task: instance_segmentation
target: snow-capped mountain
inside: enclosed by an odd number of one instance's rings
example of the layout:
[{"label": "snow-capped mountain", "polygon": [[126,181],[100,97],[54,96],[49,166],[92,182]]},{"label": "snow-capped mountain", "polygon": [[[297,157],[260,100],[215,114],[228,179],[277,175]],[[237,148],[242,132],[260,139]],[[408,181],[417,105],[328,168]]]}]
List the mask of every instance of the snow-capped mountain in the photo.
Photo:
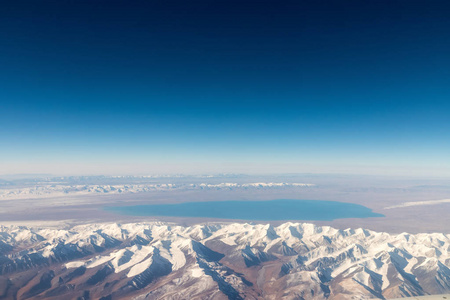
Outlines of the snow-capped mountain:
[{"label": "snow-capped mountain", "polygon": [[169,183],[147,184],[127,184],[105,185],[80,185],[48,184],[34,185],[30,187],[14,188],[9,187],[0,189],[0,199],[15,199],[38,198],[58,197],[69,196],[97,195],[102,194],[131,194],[158,191],[185,190],[220,190],[243,189],[259,189],[282,188],[288,188],[311,187],[315,184],[303,183],[284,183],[262,182],[256,183],[245,183],[241,184],[235,183],[221,183],[213,184],[205,183],[177,184]]},{"label": "snow-capped mountain", "polygon": [[450,234],[390,234],[361,229],[338,230],[330,227],[296,223],[286,223],[279,226],[243,224],[209,224],[186,227],[164,223],[133,223],[129,224],[95,224],[75,226],[69,229],[32,228],[12,226],[0,226],[0,298],[11,299],[70,299],[74,298],[87,299],[346,299],[393,298],[415,295],[450,293]]}]

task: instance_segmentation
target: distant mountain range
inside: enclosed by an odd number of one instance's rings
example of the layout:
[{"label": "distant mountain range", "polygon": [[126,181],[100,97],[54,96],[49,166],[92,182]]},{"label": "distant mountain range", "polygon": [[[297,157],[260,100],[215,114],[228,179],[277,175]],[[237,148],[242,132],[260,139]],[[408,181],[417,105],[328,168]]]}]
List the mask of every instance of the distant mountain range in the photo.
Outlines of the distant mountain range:
[{"label": "distant mountain range", "polygon": [[48,197],[69,196],[96,194],[116,194],[137,193],[170,190],[190,190],[197,189],[199,190],[250,189],[287,188],[292,187],[311,187],[315,184],[303,183],[290,183],[259,182],[255,183],[224,183],[210,184],[206,183],[176,184],[167,183],[149,184],[127,184],[105,185],[88,185],[82,184],[74,185],[52,184],[36,185],[31,187],[13,188],[9,187],[0,189],[0,199],[48,198]]},{"label": "distant mountain range", "polygon": [[165,223],[146,223],[81,225],[66,229],[35,228],[12,226],[0,226],[0,298],[5,299],[345,299],[392,298],[417,295],[450,293],[450,235],[437,233],[431,234],[391,234],[361,229],[351,229],[341,230],[309,224],[286,223],[279,226],[243,224],[209,224],[186,227]]}]

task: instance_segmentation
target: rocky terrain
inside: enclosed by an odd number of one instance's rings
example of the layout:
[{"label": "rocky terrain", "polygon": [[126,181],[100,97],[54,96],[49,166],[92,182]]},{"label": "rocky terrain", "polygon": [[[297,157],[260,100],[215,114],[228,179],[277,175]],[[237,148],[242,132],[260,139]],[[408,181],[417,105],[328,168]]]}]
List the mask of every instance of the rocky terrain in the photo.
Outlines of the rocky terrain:
[{"label": "rocky terrain", "polygon": [[0,226],[0,298],[5,299],[343,299],[394,298],[415,295],[440,294],[450,292],[450,236],[446,234],[391,234],[360,229],[339,230],[326,226],[322,227],[310,224],[286,223],[279,226],[244,224],[206,224],[186,227],[165,223],[122,223],[80,225],[66,229],[34,228],[14,226]]}]

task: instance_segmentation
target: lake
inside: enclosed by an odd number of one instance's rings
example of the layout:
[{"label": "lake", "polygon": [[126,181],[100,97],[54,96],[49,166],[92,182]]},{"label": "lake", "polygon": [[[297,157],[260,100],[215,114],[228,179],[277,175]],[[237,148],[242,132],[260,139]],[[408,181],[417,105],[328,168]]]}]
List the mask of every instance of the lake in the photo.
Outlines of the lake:
[{"label": "lake", "polygon": [[121,214],[139,216],[191,217],[227,219],[252,220],[270,221],[281,220],[322,220],[326,221],[335,219],[352,218],[385,217],[381,214],[375,213],[370,209],[361,205],[349,203],[332,201],[312,200],[300,200],[280,199],[282,200],[260,201],[221,201],[199,202],[188,202],[176,204],[158,204],[144,205],[126,206],[104,207],[105,210]]}]

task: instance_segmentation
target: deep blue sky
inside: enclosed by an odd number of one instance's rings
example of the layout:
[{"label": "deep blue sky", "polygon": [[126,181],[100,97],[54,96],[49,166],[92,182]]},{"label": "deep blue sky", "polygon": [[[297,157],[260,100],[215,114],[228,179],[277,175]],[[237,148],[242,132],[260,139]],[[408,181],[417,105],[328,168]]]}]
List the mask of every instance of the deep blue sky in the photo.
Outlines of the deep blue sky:
[{"label": "deep blue sky", "polygon": [[247,1],[184,1],[162,0],[138,1],[63,1],[11,1],[0,6],[0,166],[4,173],[31,172],[75,173],[232,172],[322,172],[450,175],[450,1],[366,1]]}]

